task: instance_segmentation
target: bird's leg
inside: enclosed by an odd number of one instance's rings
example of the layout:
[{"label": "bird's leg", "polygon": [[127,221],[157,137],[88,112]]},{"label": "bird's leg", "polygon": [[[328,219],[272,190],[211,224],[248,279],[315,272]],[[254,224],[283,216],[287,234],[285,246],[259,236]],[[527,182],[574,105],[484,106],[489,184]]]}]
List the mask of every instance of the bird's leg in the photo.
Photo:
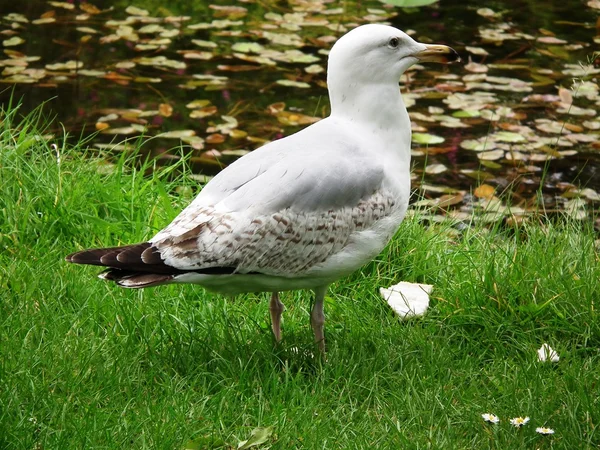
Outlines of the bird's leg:
[{"label": "bird's leg", "polygon": [[282,313],[285,308],[284,304],[280,301],[279,297],[278,292],[273,292],[272,295],[269,307],[271,317],[272,329],[277,343],[281,342],[281,319]]},{"label": "bird's leg", "polygon": [[324,330],[325,316],[323,312],[325,295],[327,291],[327,285],[314,289],[315,295],[315,300],[311,312],[311,324],[315,338],[315,341],[318,345],[320,351],[325,353],[325,341]]}]

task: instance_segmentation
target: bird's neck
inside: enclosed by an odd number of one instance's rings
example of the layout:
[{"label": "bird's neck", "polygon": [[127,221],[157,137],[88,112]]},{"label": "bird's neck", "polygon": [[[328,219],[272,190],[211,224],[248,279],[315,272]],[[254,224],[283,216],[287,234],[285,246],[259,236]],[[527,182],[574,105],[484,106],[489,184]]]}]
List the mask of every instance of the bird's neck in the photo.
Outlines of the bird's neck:
[{"label": "bird's neck", "polygon": [[[378,84],[360,84],[353,82],[329,86],[331,106],[331,117],[350,122],[358,128],[367,129],[388,142],[397,142],[399,148],[410,149],[411,133],[410,120],[406,108],[402,99],[398,85],[392,83]],[[410,153],[404,156],[410,160]]]}]

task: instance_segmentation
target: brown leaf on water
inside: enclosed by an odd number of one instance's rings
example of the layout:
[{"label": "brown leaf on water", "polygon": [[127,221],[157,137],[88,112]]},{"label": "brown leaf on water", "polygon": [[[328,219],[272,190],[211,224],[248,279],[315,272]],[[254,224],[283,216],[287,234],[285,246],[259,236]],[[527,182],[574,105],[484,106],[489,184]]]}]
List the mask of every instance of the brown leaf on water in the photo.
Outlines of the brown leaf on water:
[{"label": "brown leaf on water", "polygon": [[100,13],[103,12],[94,5],[90,3],[81,3],[79,6],[80,9],[89,14],[95,15]]},{"label": "brown leaf on water", "polygon": [[216,5],[210,4],[209,8],[214,10],[213,17],[225,17],[231,20],[239,19],[243,17],[247,14],[247,10],[245,7],[237,6],[232,6],[228,5],[226,6]]},{"label": "brown leaf on water", "polygon": [[210,100],[204,99],[197,99],[199,100],[194,100],[186,105],[187,108],[193,109],[202,108],[211,104]]},{"label": "brown leaf on water", "polygon": [[457,204],[461,203],[464,199],[464,195],[462,193],[459,193],[455,194],[446,194],[441,196],[438,200],[437,206],[441,208],[443,208]]},{"label": "brown leaf on water", "polygon": [[164,117],[169,117],[172,115],[173,111],[173,107],[169,104],[165,103],[161,103],[159,106],[158,111],[159,109],[159,114]]},{"label": "brown leaf on water", "polygon": [[178,50],[177,53],[182,54],[185,59],[186,59],[209,60],[213,58],[213,53],[205,51],[195,50]]},{"label": "brown leaf on water", "polygon": [[581,126],[575,124],[569,123],[565,123],[564,126],[564,128],[568,129],[570,131],[577,133],[582,133],[584,130],[585,129]]},{"label": "brown leaf on water", "polygon": [[571,90],[560,87],[558,93],[561,102],[566,104],[568,105],[572,104],[573,100],[573,98]]},{"label": "brown leaf on water", "polygon": [[479,198],[490,199],[494,196],[495,192],[495,188],[492,186],[487,184],[483,184],[479,186],[474,190],[474,195]]},{"label": "brown leaf on water", "polygon": [[568,42],[564,40],[556,38],[557,37],[551,36],[547,36],[545,37],[538,37],[537,41],[545,44],[560,45],[567,44]]},{"label": "brown leaf on water", "polygon": [[279,122],[285,125],[292,126],[305,125],[314,123],[319,122],[320,118],[306,115],[298,113],[287,111],[280,111],[276,116]]},{"label": "brown leaf on water", "polygon": [[463,67],[470,72],[477,73],[484,73],[488,72],[489,68],[484,64],[476,63],[471,61]]},{"label": "brown leaf on water", "polygon": [[103,78],[114,81],[127,81],[131,80],[131,77],[114,72],[107,72],[103,77]]},{"label": "brown leaf on water", "polygon": [[209,135],[208,135],[205,140],[208,144],[219,144],[224,142],[225,140],[225,136],[219,133],[214,133]]},{"label": "brown leaf on water", "polygon": [[247,137],[248,133],[242,130],[236,129],[232,129],[229,135],[234,139],[242,139]]},{"label": "brown leaf on water", "polygon": [[267,110],[269,114],[276,115],[285,110],[286,104],[283,102],[279,102],[271,104],[267,108]]},{"label": "brown leaf on water", "polygon": [[213,115],[217,112],[217,107],[215,106],[207,106],[199,109],[195,109],[190,112],[190,118],[204,118]]},{"label": "brown leaf on water", "polygon": [[219,65],[216,67],[220,70],[224,71],[237,72],[241,72],[252,71],[261,70],[262,68],[261,66],[253,65]]}]

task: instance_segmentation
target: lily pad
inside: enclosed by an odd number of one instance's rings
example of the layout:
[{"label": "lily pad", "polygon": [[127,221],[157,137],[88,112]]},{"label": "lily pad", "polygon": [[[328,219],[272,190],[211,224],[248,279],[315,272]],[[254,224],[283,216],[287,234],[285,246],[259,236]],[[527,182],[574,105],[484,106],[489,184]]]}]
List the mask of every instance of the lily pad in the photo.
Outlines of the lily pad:
[{"label": "lily pad", "polygon": [[263,46],[257,43],[253,42],[237,42],[232,45],[232,50],[236,52],[249,53],[260,53],[264,50]]},{"label": "lily pad", "polygon": [[443,137],[427,133],[412,133],[412,142],[424,145],[433,145],[442,143],[445,139]]},{"label": "lily pad", "polygon": [[175,131],[164,132],[157,135],[156,137],[164,138],[168,138],[179,139],[191,137],[196,135],[196,132],[193,130],[173,130]]},{"label": "lily pad", "polygon": [[420,7],[430,5],[435,3],[439,0],[382,0],[384,3],[395,6],[399,7],[408,8]]},{"label": "lily pad", "polygon": [[502,142],[517,143],[527,141],[523,135],[517,133],[506,131],[501,131],[494,134],[493,137],[496,140]]},{"label": "lily pad", "polygon": [[25,42],[26,41],[22,38],[18,36],[13,37],[3,41],[3,46],[7,47],[16,46],[21,44]]},{"label": "lily pad", "polygon": [[310,88],[310,84],[304,82],[292,81],[294,80],[280,79],[282,80],[277,80],[276,83],[280,85],[289,87],[306,88]]}]

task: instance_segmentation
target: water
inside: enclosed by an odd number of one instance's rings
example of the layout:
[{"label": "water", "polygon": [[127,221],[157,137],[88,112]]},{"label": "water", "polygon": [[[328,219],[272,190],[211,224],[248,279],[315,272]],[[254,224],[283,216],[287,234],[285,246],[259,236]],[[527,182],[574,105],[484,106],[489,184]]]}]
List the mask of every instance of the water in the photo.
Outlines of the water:
[{"label": "water", "polygon": [[[227,2],[162,6],[162,2],[143,2],[149,13],[127,9],[128,2],[113,2],[113,9],[98,13],[85,4],[69,3],[73,9],[40,0],[0,5],[5,55],[0,102],[6,103],[11,95],[21,101],[24,114],[45,101],[44,112],[56,118],[51,130],[58,137],[65,128],[73,139],[92,136],[89,144],[109,155],[128,150],[127,144],[144,135],[143,150],[166,165],[188,152],[195,172],[212,175],[245,152],[302,128],[302,115],[319,118],[328,115],[325,75],[326,53],[337,35],[359,23],[386,21],[404,30],[410,30],[419,41],[451,44],[469,63],[469,58],[482,66],[430,66],[412,73],[402,83],[402,90],[416,101],[408,110],[423,115],[413,121],[421,131],[445,138],[442,144],[414,147],[415,186],[426,184],[425,203],[433,204],[442,194],[458,191],[461,196],[482,183],[513,192],[512,203],[527,209],[539,207],[540,197],[547,208],[571,208],[573,196],[581,196],[589,209],[597,205],[593,193],[579,194],[571,184],[600,191],[596,132],[598,97],[576,98],[574,104],[587,111],[587,116],[560,112],[558,101],[526,101],[534,95],[558,96],[560,87],[571,89],[574,80],[586,79],[597,86],[594,73],[586,77],[566,73],[569,64],[586,63],[598,47],[594,19],[598,13],[583,2],[570,0],[552,4],[530,1],[485,2],[489,12],[479,11],[481,1],[445,1],[438,5],[411,10],[390,8],[377,1],[351,2],[285,2],[237,3],[227,10]],[[571,147],[550,144],[541,150],[520,150],[523,143],[496,143],[505,155],[492,161],[481,160],[478,153],[461,147],[464,140],[484,138],[502,130],[524,134],[520,126],[534,130],[527,142],[559,135],[538,130],[539,118],[570,123]],[[479,110],[495,112],[508,107],[511,114],[496,121],[485,117],[460,118],[461,128],[442,126],[440,116],[451,116],[462,109],[472,109],[472,100],[462,108],[453,108],[446,102],[453,93],[472,95],[478,92],[493,92],[495,101]],[[466,88],[469,82],[499,85],[513,79],[516,89]],[[186,139],[154,137],[162,132],[187,132]],[[424,171],[425,165],[442,164],[447,168],[442,173]],[[51,65],[70,61],[79,67],[70,69]],[[505,81],[469,80],[476,77],[501,77]],[[166,67],[146,58],[166,57]],[[530,92],[519,92],[518,81],[525,82]],[[524,155],[523,160],[509,161],[515,151]],[[28,61],[20,73],[23,56],[40,58]],[[473,205],[461,200],[454,206],[467,208]],[[281,79],[302,85],[281,86]],[[255,47],[237,48],[236,44],[251,43]],[[13,38],[24,39],[23,43],[10,45]],[[301,55],[285,54],[286,50],[302,51]],[[467,46],[485,50],[485,56]],[[551,161],[542,160],[549,154],[556,156]],[[193,100],[204,102],[189,108]],[[284,36],[289,42],[274,42]],[[536,195],[541,185],[543,196]]]}]

